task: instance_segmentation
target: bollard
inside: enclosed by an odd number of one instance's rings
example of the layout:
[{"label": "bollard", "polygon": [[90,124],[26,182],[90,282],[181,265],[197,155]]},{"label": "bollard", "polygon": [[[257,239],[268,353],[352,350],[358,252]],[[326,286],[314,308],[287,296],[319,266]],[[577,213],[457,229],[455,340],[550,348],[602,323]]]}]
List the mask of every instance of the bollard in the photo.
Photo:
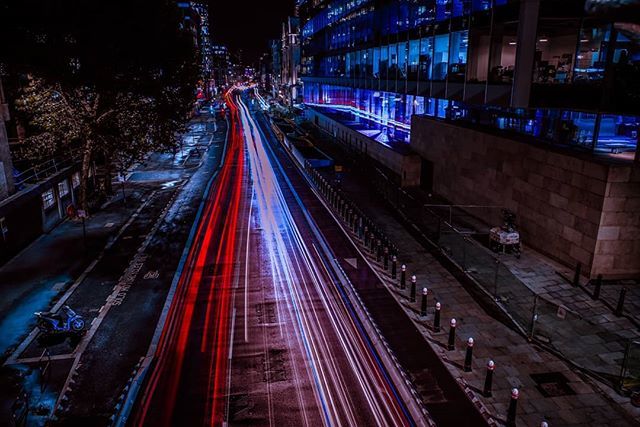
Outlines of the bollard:
[{"label": "bollard", "polygon": [[397,256],[394,255],[392,258],[391,271],[391,273],[392,279],[396,279],[397,273]]},{"label": "bollard", "polygon": [[472,356],[474,341],[472,337],[470,337],[467,342],[467,347],[465,356],[464,367],[464,371],[467,372],[471,372],[472,370]]},{"label": "bollard", "polygon": [[381,261],[382,251],[382,247],[380,239],[377,239],[376,242],[376,247],[375,251],[376,257],[376,261],[379,262]]},{"label": "bollard", "polygon": [[579,261],[578,263],[576,266],[576,267],[573,280],[573,286],[577,287],[580,283],[581,268],[581,264]]},{"label": "bollard", "polygon": [[621,289],[616,309],[614,313],[618,317],[622,316],[623,312],[623,308],[627,290],[626,286],[625,288]]},{"label": "bollard", "polygon": [[506,426],[513,427],[516,425],[516,421],[517,403],[519,396],[519,392],[517,388],[512,389],[510,403],[508,409]]},{"label": "bollard", "polygon": [[383,253],[383,266],[385,271],[388,270],[389,266],[389,248],[387,247],[385,247]]},{"label": "bollard", "polygon": [[442,303],[438,302],[435,305],[434,326],[434,331],[436,332],[440,332],[441,328],[441,304]]},{"label": "bollard", "polygon": [[596,279],[594,291],[592,297],[593,300],[597,300],[599,299],[602,283],[602,276],[603,275],[599,274]]},{"label": "bollard", "polygon": [[493,360],[489,360],[487,364],[486,374],[484,386],[483,391],[483,395],[486,397],[492,397],[492,389],[493,373],[495,369],[495,364]]},{"label": "bollard", "polygon": [[366,225],[364,228],[364,243],[365,247],[368,247],[369,241],[369,237],[368,228]]},{"label": "bollard", "polygon": [[411,280],[410,296],[410,300],[411,302],[415,302],[416,300],[416,279],[417,279],[415,275],[412,275]]},{"label": "bollard", "polygon": [[549,427],[548,422],[544,421],[542,421],[540,425],[540,427]]},{"label": "bollard", "polygon": [[428,290],[427,288],[423,288],[422,292],[421,311],[421,316],[423,316],[423,317],[427,315],[427,302]]},{"label": "bollard", "polygon": [[372,253],[374,251],[375,239],[375,234],[372,232],[370,232],[370,239],[369,241],[370,245],[369,249]]},{"label": "bollard", "polygon": [[455,349],[455,341],[456,321],[454,317],[450,322],[450,327],[448,341],[447,348],[450,352],[451,351]]},{"label": "bollard", "polygon": [[404,290],[406,287],[406,266],[403,264],[401,267],[400,287],[400,288]]}]

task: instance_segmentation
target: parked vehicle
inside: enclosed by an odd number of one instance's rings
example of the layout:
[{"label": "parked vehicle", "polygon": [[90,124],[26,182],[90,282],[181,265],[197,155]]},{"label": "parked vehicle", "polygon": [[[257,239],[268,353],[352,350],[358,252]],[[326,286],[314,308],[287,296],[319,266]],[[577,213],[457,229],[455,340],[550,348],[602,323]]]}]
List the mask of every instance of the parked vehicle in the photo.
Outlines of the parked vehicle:
[{"label": "parked vehicle", "polygon": [[73,310],[69,306],[65,305],[59,313],[41,312],[35,312],[34,314],[38,319],[37,324],[38,328],[44,333],[55,333],[59,332],[76,333],[80,333],[84,331],[85,327],[85,322],[82,316],[79,315]]}]

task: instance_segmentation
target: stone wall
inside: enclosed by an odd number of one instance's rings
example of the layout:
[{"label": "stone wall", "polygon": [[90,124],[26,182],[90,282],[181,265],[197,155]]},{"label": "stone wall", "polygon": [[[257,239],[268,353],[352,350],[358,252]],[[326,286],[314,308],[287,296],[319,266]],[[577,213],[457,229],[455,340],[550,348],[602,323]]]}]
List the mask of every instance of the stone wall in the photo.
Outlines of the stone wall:
[{"label": "stone wall", "polygon": [[334,120],[315,110],[309,108],[305,110],[306,118],[331,134],[342,143],[348,145],[352,148],[366,154],[398,175],[403,186],[412,186],[419,185],[420,181],[420,176],[421,160],[415,153],[409,152],[401,153],[370,138]]},{"label": "stone wall", "polygon": [[571,266],[582,263],[584,273],[590,277],[602,274],[608,278],[640,277],[639,195],[640,189],[640,167],[636,165],[611,163],[588,156],[580,157],[541,146],[516,141],[492,134],[461,127],[424,117],[413,116],[411,146],[415,151],[434,165],[434,191],[456,204],[502,205],[516,212],[523,242],[562,263]]}]

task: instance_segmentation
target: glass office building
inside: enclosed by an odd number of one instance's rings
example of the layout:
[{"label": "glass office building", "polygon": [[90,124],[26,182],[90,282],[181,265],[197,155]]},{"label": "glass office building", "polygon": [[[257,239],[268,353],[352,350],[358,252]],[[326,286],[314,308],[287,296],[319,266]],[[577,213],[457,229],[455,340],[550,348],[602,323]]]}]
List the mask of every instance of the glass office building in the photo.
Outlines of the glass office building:
[{"label": "glass office building", "polygon": [[502,132],[522,134],[534,140],[566,145],[599,152],[635,152],[640,128],[640,47],[625,33],[617,30],[608,17],[588,15],[584,8],[585,0],[541,0],[526,3],[513,0],[301,0],[298,5],[301,19],[302,54],[301,67],[304,101],[308,105],[350,113],[385,129],[396,139],[408,141],[412,114],[416,114]]}]

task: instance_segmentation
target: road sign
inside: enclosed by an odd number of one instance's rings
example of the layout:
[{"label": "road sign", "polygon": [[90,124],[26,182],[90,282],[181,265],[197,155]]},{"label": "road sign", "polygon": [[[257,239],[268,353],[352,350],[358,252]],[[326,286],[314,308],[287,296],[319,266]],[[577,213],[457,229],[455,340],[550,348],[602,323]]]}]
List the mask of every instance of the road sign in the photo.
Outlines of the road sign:
[{"label": "road sign", "polygon": [[87,212],[85,210],[79,209],[77,211],[77,216],[80,218],[87,218]]}]

